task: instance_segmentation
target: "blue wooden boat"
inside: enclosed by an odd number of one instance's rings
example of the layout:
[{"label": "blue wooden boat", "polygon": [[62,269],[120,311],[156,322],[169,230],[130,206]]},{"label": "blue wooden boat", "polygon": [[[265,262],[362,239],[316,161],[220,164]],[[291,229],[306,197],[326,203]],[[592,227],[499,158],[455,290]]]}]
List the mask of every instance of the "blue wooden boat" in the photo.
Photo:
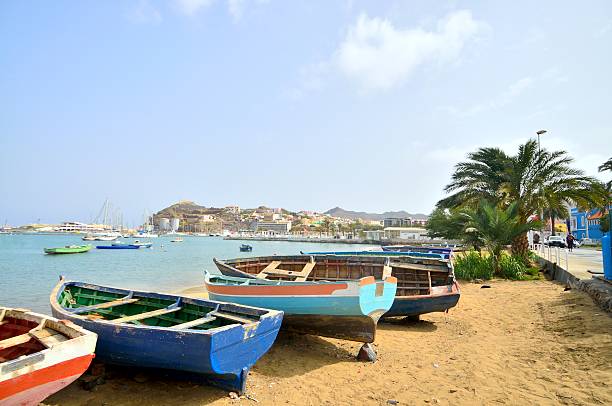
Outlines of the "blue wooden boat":
[{"label": "blue wooden boat", "polygon": [[194,374],[206,381],[222,388],[242,393],[245,389],[247,374],[252,365],[270,348],[276,337],[282,321],[283,312],[209,300],[190,298],[174,295],[114,288],[61,279],[51,293],[50,301],[53,314],[60,319],[66,319],[98,334],[97,359],[112,364],[171,370]]},{"label": "blue wooden boat", "polygon": [[[397,290],[393,305],[382,317],[405,316],[418,316],[426,313],[447,311],[458,303],[460,296],[460,290],[454,276],[452,261],[437,258],[417,257],[407,255],[392,256],[378,255],[306,255],[239,258],[221,261],[214,260],[217,267],[224,276],[254,278],[274,263],[274,267],[280,266],[290,272],[289,276],[299,272],[306,262],[316,263],[308,276],[310,281],[354,281],[371,275],[378,281],[389,275],[397,277]],[[283,275],[277,275],[281,278],[288,279]]]},{"label": "blue wooden boat", "polygon": [[458,248],[455,246],[422,246],[400,245],[392,245],[390,246],[381,246],[382,250],[386,252],[397,252],[404,253],[408,252],[413,253],[426,253],[430,254],[432,253],[444,255],[444,259],[450,259],[455,248]]},{"label": "blue wooden boat", "polygon": [[239,249],[240,249],[241,252],[251,252],[253,248],[251,245],[245,244],[241,244]]},{"label": "blue wooden boat", "polygon": [[[209,297],[213,299],[284,311],[283,328],[292,331],[367,343],[374,342],[377,322],[384,313],[389,310],[394,300],[397,284],[396,278],[390,276],[379,282],[371,276],[352,281],[312,281],[308,276],[315,264],[307,261],[298,273],[277,268],[278,263],[273,261],[262,272],[263,277],[258,278],[226,276],[205,271],[205,282]],[[296,280],[273,280],[280,275],[293,278]]]},{"label": "blue wooden boat", "polygon": [[143,245],[137,244],[131,244],[115,243],[111,245],[99,245],[95,247],[98,249],[139,249],[144,246]]}]

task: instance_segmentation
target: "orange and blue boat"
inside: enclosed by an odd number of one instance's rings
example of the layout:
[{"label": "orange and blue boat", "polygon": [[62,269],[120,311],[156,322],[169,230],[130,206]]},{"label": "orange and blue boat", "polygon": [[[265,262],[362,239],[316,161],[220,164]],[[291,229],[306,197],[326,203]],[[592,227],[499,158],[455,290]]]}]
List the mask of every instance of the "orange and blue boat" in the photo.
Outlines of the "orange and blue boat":
[{"label": "orange and blue boat", "polygon": [[329,272],[325,278],[320,271],[315,272],[316,263],[308,260],[302,261],[282,261],[282,258],[272,257],[270,261],[258,268],[257,277],[241,271],[226,262],[214,260],[218,267],[233,275],[205,272],[205,282],[208,293],[211,299],[279,310],[284,311],[283,328],[291,331],[367,343],[374,342],[378,319],[392,307],[397,287],[397,279],[389,275],[378,281],[372,275],[352,280],[333,277]]},{"label": "orange and blue boat", "polygon": [[356,282],[365,277],[372,277],[379,282],[391,275],[397,279],[397,287],[393,304],[382,317],[414,317],[433,312],[444,312],[456,306],[460,298],[460,289],[455,278],[452,261],[444,258],[435,253],[422,253],[418,255],[382,252],[378,255],[347,252],[333,252],[308,255],[278,256],[239,258],[224,261],[214,260],[218,269],[223,275],[246,278],[261,278],[268,273],[277,270],[277,274],[271,273],[266,279],[290,280],[309,264],[308,280],[314,282],[330,281],[340,283],[350,281]]}]

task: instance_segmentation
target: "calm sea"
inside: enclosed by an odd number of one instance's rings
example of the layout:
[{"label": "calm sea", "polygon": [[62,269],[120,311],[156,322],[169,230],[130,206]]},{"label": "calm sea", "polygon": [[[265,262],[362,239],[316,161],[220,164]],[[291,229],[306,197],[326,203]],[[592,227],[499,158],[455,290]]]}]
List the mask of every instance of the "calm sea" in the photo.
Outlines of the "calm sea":
[{"label": "calm sea", "polygon": [[[240,241],[227,240],[217,237],[184,237],[183,243],[172,243],[169,237],[150,239],[154,246],[150,249],[126,250],[92,250],[86,253],[69,255],[45,255],[42,250],[47,247],[58,247],[74,244],[85,244],[78,235],[10,235],[0,234],[0,306],[21,307],[49,314],[49,294],[62,274],[68,279],[136,289],[171,292],[203,283],[203,269],[214,269],[213,256],[222,259],[248,256],[297,254],[301,251],[343,251],[368,249],[366,245],[269,241],[253,241],[247,242],[254,247],[252,253],[239,252]],[[94,241],[93,245],[105,245],[110,243]],[[132,239],[122,239],[126,243]]]}]

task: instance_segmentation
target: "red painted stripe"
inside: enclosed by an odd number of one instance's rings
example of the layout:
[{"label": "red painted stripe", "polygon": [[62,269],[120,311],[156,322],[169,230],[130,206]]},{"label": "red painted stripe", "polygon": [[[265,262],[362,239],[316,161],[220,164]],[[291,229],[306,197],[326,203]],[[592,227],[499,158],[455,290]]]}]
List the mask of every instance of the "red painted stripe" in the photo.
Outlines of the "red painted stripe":
[{"label": "red painted stripe", "polygon": [[81,374],[88,368],[95,354],[89,354],[84,356],[79,357],[58,363],[54,365],[19,376],[0,383],[0,400],[4,399],[26,390],[51,382]]},{"label": "red painted stripe", "polygon": [[348,283],[334,283],[336,284],[304,285],[298,286],[294,285],[276,286],[236,286],[209,284],[206,285],[207,290],[212,293],[231,295],[278,295],[329,295],[338,290],[347,289]]}]

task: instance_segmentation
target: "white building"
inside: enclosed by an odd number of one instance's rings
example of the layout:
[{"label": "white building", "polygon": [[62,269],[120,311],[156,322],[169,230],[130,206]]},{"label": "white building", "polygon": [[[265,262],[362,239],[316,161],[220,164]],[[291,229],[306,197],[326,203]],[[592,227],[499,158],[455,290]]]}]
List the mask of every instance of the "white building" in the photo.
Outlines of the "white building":
[{"label": "white building", "polygon": [[158,224],[159,230],[163,231],[167,231],[170,230],[170,220],[167,218],[160,218],[158,222]]},{"label": "white building", "polygon": [[376,241],[380,241],[384,235],[384,231],[382,230],[369,230],[364,232],[365,234],[365,239],[368,240]]},{"label": "white building", "polygon": [[417,240],[427,240],[431,238],[427,234],[427,230],[423,228],[411,227],[385,227],[384,230],[384,239],[394,239]]},{"label": "white building", "polygon": [[286,234],[291,230],[292,224],[290,221],[258,221],[255,225],[255,229],[260,232],[270,233],[269,232],[280,234]]},{"label": "white building", "polygon": [[172,232],[174,232],[178,231],[180,224],[180,219],[178,218],[172,218],[170,221],[170,228]]},{"label": "white building", "polygon": [[234,214],[240,214],[241,210],[239,206],[235,205],[228,205],[230,206],[226,206],[225,209]]},{"label": "white building", "polygon": [[65,222],[58,226],[56,231],[65,232],[90,232],[101,231],[105,230],[105,227],[101,225],[89,224],[78,222]]}]

